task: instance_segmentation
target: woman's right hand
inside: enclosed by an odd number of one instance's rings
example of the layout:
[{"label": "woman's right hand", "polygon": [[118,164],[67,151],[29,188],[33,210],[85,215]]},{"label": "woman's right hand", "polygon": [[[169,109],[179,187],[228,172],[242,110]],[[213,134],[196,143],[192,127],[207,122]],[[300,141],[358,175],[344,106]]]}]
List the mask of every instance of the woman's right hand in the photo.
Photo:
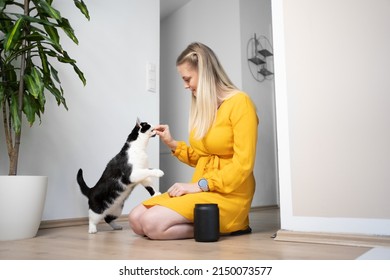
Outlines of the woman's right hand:
[{"label": "woman's right hand", "polygon": [[163,142],[165,144],[173,151],[176,150],[177,144],[176,140],[174,140],[170,133],[169,126],[167,125],[158,125],[153,129],[157,132],[156,133],[160,138]]},{"label": "woman's right hand", "polygon": [[182,196],[188,194],[195,193],[199,193],[203,191],[199,188],[198,183],[174,183],[167,191],[167,192],[170,196],[171,197],[177,197]]}]

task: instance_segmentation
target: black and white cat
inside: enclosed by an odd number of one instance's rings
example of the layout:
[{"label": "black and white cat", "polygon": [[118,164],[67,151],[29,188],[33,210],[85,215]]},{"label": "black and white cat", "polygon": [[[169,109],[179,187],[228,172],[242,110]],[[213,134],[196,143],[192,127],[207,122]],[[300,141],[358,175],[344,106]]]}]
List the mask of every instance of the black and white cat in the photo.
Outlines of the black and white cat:
[{"label": "black and white cat", "polygon": [[140,122],[137,118],[137,123],[128,137],[126,142],[119,153],[108,163],[100,179],[92,189],[88,187],[83,178],[83,172],[80,168],[77,175],[77,181],[83,194],[88,198],[89,208],[89,233],[97,233],[97,225],[103,218],[113,229],[118,230],[123,229],[113,221],[121,215],[125,200],[129,197],[135,186],[139,184],[143,185],[152,196],[160,193],[156,192],[152,185],[152,177],[160,177],[165,174],[159,169],[150,169],[148,166],[148,157],[146,151],[147,144],[150,138],[157,135],[152,126],[145,122]]}]

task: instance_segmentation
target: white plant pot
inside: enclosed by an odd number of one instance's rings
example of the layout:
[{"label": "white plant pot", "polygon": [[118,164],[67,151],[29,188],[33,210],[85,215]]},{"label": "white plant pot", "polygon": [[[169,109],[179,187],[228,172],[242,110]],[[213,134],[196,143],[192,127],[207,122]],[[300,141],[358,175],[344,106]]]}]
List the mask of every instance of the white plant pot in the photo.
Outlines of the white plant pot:
[{"label": "white plant pot", "polygon": [[0,241],[26,239],[36,237],[42,217],[45,201],[47,189],[47,184],[48,180],[47,176],[0,176]]}]

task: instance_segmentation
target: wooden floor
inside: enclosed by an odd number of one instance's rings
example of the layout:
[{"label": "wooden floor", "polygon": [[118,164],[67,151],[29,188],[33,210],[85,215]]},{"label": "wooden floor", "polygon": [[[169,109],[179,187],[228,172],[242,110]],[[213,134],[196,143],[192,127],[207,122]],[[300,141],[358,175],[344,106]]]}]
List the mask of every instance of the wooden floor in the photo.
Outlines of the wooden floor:
[{"label": "wooden floor", "polygon": [[218,242],[208,243],[195,242],[194,239],[169,241],[153,241],[136,235],[131,231],[126,223],[122,223],[125,229],[121,231],[113,231],[105,224],[99,225],[97,234],[87,234],[87,225],[40,230],[35,238],[25,240],[0,242],[0,259],[15,260],[95,260],[99,259],[106,260],[122,260],[126,259],[149,260],[157,259],[178,260],[202,260],[206,259],[217,260],[239,259],[262,260],[354,260],[372,248],[364,247],[329,245],[275,241],[272,237],[277,231],[280,225],[278,209],[264,209],[251,212],[250,220],[253,233],[241,236],[231,236],[221,237]]}]

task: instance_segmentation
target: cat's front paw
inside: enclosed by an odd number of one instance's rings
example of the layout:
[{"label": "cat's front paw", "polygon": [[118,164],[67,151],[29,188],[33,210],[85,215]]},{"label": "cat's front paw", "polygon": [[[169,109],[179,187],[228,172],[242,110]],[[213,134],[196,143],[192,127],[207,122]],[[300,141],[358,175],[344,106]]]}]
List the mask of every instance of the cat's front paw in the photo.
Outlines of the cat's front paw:
[{"label": "cat's front paw", "polygon": [[93,225],[91,226],[90,224],[89,228],[89,232],[90,234],[94,234],[97,233],[97,229],[95,225]]},{"label": "cat's front paw", "polygon": [[165,174],[164,173],[162,170],[158,169],[153,169],[153,173],[155,174],[152,174],[156,177],[161,177]]},{"label": "cat's front paw", "polygon": [[157,192],[159,191],[155,192],[155,193],[152,197],[156,196],[161,195],[161,192]]}]

